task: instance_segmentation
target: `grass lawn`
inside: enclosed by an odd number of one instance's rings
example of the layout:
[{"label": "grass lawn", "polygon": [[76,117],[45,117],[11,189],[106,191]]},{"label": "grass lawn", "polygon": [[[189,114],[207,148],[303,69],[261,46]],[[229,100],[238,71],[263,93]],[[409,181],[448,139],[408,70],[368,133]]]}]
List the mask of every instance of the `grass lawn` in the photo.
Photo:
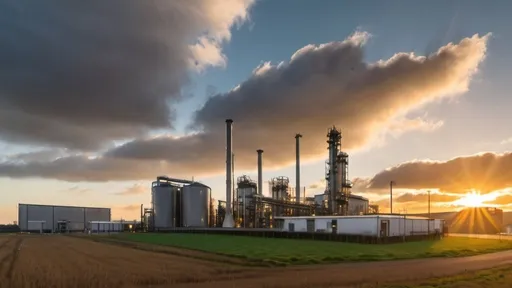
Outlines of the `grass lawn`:
[{"label": "grass lawn", "polygon": [[436,257],[447,257],[466,256],[512,249],[512,241],[506,241],[457,237],[448,237],[438,241],[423,241],[383,245],[361,244],[305,240],[282,239],[221,235],[195,234],[127,234],[118,234],[112,237],[119,239],[161,245],[165,245],[209,252],[238,257],[256,261],[270,261],[285,264],[306,264],[349,261],[368,261]]},{"label": "grass lawn", "polygon": [[436,278],[414,283],[413,282],[409,283],[384,285],[385,288],[432,288],[436,287],[451,288],[507,288],[511,287],[512,279],[512,265],[502,267],[474,272],[467,273],[449,277]]}]

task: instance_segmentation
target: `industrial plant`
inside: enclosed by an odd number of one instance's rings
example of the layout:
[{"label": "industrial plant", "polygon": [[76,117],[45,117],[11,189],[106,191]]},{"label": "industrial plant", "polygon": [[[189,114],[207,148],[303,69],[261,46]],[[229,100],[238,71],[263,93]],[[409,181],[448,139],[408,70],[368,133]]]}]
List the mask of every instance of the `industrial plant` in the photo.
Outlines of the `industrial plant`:
[{"label": "industrial plant", "polygon": [[263,196],[263,149],[256,149],[258,178],[256,182],[246,175],[242,175],[235,178],[233,142],[233,120],[226,119],[226,200],[219,200],[213,204],[210,187],[197,182],[160,176],[152,183],[151,194],[151,208],[141,207],[141,221],[147,231],[167,231],[180,228],[250,228],[271,229],[289,232],[323,232],[343,234],[372,235],[378,237],[419,234],[428,234],[442,231],[444,221],[431,219],[424,217],[405,217],[401,215],[380,215],[377,206],[371,206],[366,198],[351,193],[352,184],[349,178],[349,155],[341,150],[342,133],[334,126],[327,130],[327,140],[328,159],[325,168],[326,189],[324,193],[309,197],[305,196],[305,188],[300,186],[300,144],[301,134],[295,134],[296,158],[296,171],[294,188],[286,176],[275,177],[269,180],[269,196]]},{"label": "industrial plant", "polygon": [[[296,175],[294,188],[286,176],[275,177],[269,180],[269,196],[263,195],[263,149],[255,150],[258,174],[256,182],[246,175],[234,176],[233,120],[226,119],[226,200],[213,201],[210,187],[196,181],[158,176],[151,186],[151,207],[140,206],[140,223],[133,223],[139,230],[161,232],[179,229],[216,229],[221,232],[223,228],[271,229],[284,232],[313,232],[349,235],[364,235],[374,237],[411,236],[415,234],[428,235],[434,233],[439,233],[443,230],[444,220],[435,220],[428,217],[411,217],[403,215],[379,215],[378,207],[370,205],[367,198],[352,194],[352,184],[349,178],[349,155],[341,150],[342,133],[334,126],[327,130],[327,145],[328,157],[325,167],[325,177],[326,187],[324,193],[308,197],[300,183],[300,144],[301,134],[295,134]],[[19,223],[22,231],[60,232],[79,231],[99,232],[106,231],[122,231],[124,226],[111,221],[110,208],[68,207],[19,204]]]}]

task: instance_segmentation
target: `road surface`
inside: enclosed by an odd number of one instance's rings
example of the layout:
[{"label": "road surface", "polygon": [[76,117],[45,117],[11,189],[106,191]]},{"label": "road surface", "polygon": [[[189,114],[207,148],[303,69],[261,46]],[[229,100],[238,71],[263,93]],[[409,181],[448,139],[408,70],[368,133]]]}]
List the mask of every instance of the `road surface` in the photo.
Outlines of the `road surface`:
[{"label": "road surface", "polygon": [[[267,269],[261,271],[261,277],[254,279],[236,279],[224,281],[205,283],[187,284],[182,286],[178,285],[173,287],[242,287],[246,288],[253,287],[297,287],[376,287],[376,283],[416,280],[452,275],[472,271],[492,268],[499,266],[512,264],[512,250],[501,252],[468,257],[452,258],[437,258],[396,261],[357,263],[350,263],[334,265],[317,265],[310,267],[300,267]],[[373,286],[360,285],[366,283]]]}]

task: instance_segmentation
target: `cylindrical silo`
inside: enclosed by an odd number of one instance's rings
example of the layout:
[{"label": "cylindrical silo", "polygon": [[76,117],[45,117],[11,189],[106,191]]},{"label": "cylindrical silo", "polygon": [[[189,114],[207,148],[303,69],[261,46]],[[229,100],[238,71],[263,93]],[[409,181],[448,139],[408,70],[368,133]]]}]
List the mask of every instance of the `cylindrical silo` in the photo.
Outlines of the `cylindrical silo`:
[{"label": "cylindrical silo", "polygon": [[152,187],[152,199],[154,218],[154,228],[158,230],[159,229],[172,228],[176,227],[176,199],[178,191],[178,187],[171,185],[168,183],[159,183]]},{"label": "cylindrical silo", "polygon": [[207,186],[200,183],[193,183],[183,187],[182,194],[181,193],[183,209],[182,214],[183,227],[209,227],[210,203],[210,197],[211,189]]}]

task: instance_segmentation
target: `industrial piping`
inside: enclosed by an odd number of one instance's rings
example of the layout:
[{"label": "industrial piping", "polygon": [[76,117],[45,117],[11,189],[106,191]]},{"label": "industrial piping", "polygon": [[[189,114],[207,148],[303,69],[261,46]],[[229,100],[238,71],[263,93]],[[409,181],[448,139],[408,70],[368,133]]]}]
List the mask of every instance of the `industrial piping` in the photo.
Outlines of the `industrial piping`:
[{"label": "industrial piping", "polygon": [[188,180],[174,178],[170,178],[166,176],[157,176],[157,182],[165,181],[168,182],[173,182],[183,184],[192,184],[196,182]]},{"label": "industrial piping", "polygon": [[261,197],[262,195],[262,174],[262,153],[265,152],[261,149],[259,149],[257,150],[258,156],[257,160],[258,170],[258,187],[257,185],[258,193]]},{"label": "industrial piping", "polygon": [[234,228],[234,221],[231,208],[232,202],[231,196],[232,190],[232,168],[233,170],[232,162],[233,158],[232,147],[232,127],[233,119],[228,119],[224,122],[226,122],[226,210],[223,225],[224,228]]},{"label": "industrial piping", "polygon": [[301,134],[297,134],[295,135],[296,143],[296,186],[295,190],[296,194],[296,203],[299,204],[300,202],[300,176],[300,139],[302,136]]}]

